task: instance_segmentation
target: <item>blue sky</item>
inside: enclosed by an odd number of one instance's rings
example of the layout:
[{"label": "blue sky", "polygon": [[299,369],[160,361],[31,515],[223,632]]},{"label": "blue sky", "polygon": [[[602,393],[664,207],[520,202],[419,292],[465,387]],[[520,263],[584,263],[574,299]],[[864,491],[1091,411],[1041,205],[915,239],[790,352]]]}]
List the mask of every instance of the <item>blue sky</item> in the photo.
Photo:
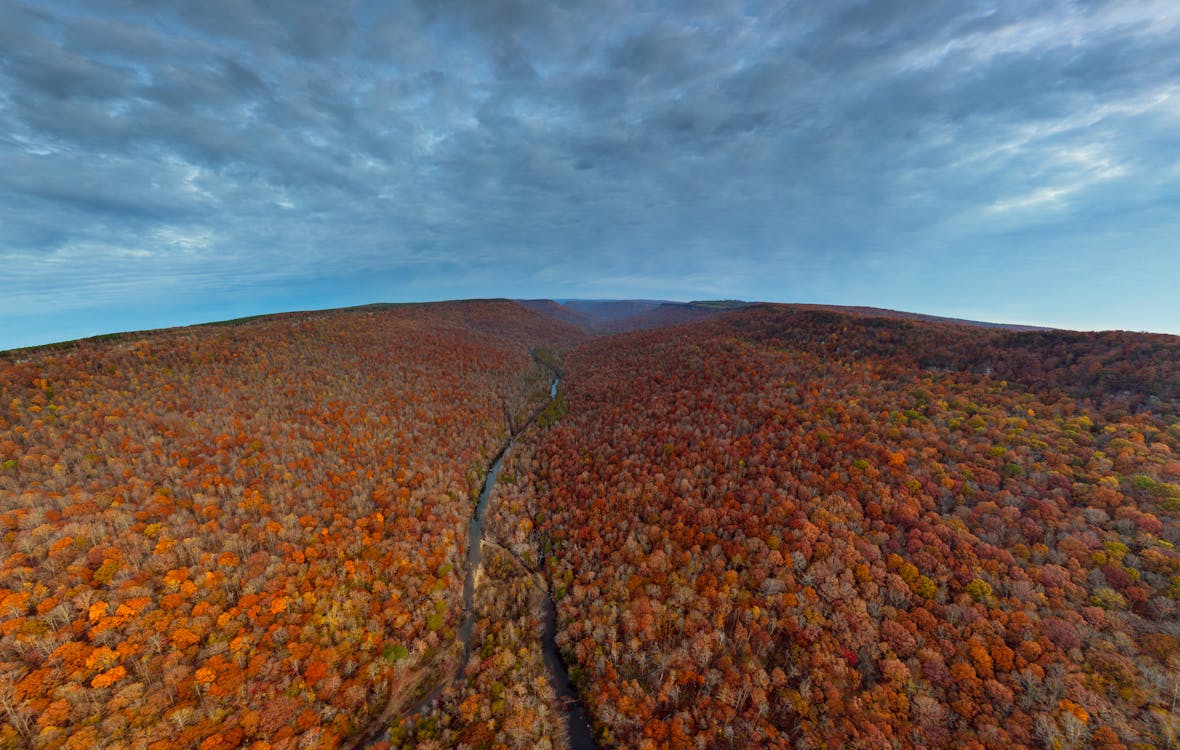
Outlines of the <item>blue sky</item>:
[{"label": "blue sky", "polygon": [[1180,332],[1180,6],[1175,0],[1100,2],[562,2],[554,0],[429,0],[401,3],[224,0],[25,3],[9,0],[0,12],[0,348],[266,312],[392,301],[482,297],[736,298],[877,306],[960,317],[1062,326]]}]

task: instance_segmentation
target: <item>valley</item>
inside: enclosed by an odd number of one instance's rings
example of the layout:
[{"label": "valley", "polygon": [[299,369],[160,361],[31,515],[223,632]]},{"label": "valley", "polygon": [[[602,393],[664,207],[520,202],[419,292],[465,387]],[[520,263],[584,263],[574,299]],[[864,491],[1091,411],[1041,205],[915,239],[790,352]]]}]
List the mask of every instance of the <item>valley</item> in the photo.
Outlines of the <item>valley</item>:
[{"label": "valley", "polygon": [[39,748],[567,748],[819,747],[1136,748],[1176,746],[1180,719],[1180,340],[1176,336],[1000,327],[865,309],[743,303],[586,305],[488,300],[283,314],[223,325],[134,333],[0,356],[0,746]]}]

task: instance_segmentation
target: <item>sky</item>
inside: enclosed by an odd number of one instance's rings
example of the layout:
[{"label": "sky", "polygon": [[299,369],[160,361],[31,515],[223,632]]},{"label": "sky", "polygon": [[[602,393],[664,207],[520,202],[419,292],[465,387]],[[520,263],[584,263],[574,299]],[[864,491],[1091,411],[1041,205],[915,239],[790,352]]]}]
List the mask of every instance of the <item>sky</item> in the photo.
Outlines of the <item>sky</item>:
[{"label": "sky", "polygon": [[370,303],[480,297],[739,299],[862,305],[1003,322],[1180,333],[1180,4],[1175,0],[948,2],[854,2],[463,0],[356,2],[236,0],[2,1],[0,17],[0,349],[104,333],[193,323],[261,313]]}]

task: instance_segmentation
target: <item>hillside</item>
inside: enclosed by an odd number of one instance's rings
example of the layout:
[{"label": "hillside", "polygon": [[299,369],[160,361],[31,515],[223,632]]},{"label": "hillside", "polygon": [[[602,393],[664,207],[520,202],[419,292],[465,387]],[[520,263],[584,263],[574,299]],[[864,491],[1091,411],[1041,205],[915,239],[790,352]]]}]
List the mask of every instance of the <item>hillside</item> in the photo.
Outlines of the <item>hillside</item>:
[{"label": "hillside", "polygon": [[1052,330],[1044,327],[1037,326],[979,321],[953,318],[863,306],[849,306],[810,304],[789,305],[792,309],[834,312],[862,317],[885,318],[938,323],[943,323],[1019,331]]},{"label": "hillside", "polygon": [[0,747],[95,747],[122,742],[151,747],[334,747],[359,732],[394,697],[409,692],[458,624],[462,577],[458,548],[484,468],[505,439],[508,417],[519,421],[543,399],[548,375],[529,358],[529,347],[566,340],[576,332],[503,301],[278,316],[231,325],[172,330],[25,353],[22,361],[0,365],[0,532],[4,538],[0,581]]},{"label": "hillside", "polygon": [[515,505],[538,525],[532,541],[546,552],[549,577],[563,584],[564,647],[585,682],[590,711],[618,747],[663,746],[806,747],[1102,747],[1165,746],[1176,726],[1170,703],[1180,685],[1178,650],[1180,463],[1180,424],[1175,417],[1180,345],[1176,338],[1115,334],[1013,333],[765,306],[693,326],[595,340],[566,355],[568,418],[538,443]]},{"label": "hillside", "polygon": [[[545,600],[555,600],[557,640],[600,747],[1167,748],[1180,731],[1180,515],[1180,338],[1161,335],[1018,330],[813,306],[657,305],[586,326],[586,311],[550,302],[483,301],[294,314],[22,352],[0,362],[0,747],[348,747],[389,723],[394,729],[373,747],[566,747],[539,640]],[[463,609],[464,555],[473,498],[494,455],[540,409],[536,422],[518,435],[489,498],[475,601],[474,650],[447,684]],[[551,367],[561,371],[559,395],[545,407]]]}]

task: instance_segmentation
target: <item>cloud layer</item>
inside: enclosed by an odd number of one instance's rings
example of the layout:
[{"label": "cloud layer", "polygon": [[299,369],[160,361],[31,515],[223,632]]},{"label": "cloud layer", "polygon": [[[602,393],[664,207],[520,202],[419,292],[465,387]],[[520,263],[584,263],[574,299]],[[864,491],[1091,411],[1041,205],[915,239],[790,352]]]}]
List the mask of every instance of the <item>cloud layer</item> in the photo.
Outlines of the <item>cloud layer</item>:
[{"label": "cloud layer", "polygon": [[738,297],[880,305],[919,311],[1085,327],[1129,327],[1180,332],[1180,247],[1180,9],[1175,2],[944,3],[572,2],[422,0],[413,4],[285,2],[278,11],[252,0],[158,1],[0,5],[0,311],[0,348],[122,327],[146,327],[276,309],[468,296]]}]

